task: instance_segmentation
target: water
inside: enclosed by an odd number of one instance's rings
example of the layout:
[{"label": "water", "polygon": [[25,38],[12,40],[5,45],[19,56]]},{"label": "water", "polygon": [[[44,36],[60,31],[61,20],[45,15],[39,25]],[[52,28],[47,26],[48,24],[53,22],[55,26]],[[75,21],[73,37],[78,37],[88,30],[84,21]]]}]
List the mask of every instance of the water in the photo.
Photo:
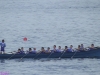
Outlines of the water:
[{"label": "water", "polygon": [[4,71],[9,73],[9,75],[19,75],[17,74],[22,75],[52,75],[50,74],[55,75],[63,75],[61,74],[66,75],[66,74],[73,75],[81,75],[79,74],[84,75],[84,74],[87,75],[98,75],[100,72],[100,68],[99,70],[100,66],[100,60],[98,59],[74,59],[72,60],[68,59],[56,60],[52,60],[54,59],[47,61],[41,61],[42,59],[41,60],[37,60],[35,61],[31,59],[24,59],[24,61],[22,62],[17,61],[20,59],[15,59],[17,60],[5,60],[5,63],[0,63],[1,67],[0,66],[0,71],[1,71],[5,72]]},{"label": "water", "polygon": [[[51,50],[54,44],[62,46],[63,49],[66,44],[68,46],[72,44],[75,48],[79,44],[84,43],[85,47],[90,46],[91,43],[93,43],[97,46],[100,46],[100,39],[99,41],[100,36],[99,31],[100,33],[100,21],[99,23],[100,17],[100,1],[98,0],[41,0],[0,0],[0,40],[5,39],[7,45],[6,50],[6,52],[10,52],[16,50],[21,47],[24,46],[26,51],[29,47],[36,47],[38,51],[42,46],[45,47],[51,47]],[[99,67],[100,67],[99,59],[87,59],[81,60],[77,59],[69,60],[71,59],[65,60],[56,60],[45,61],[43,62],[39,60],[35,61],[31,59],[25,59],[25,61],[23,62],[18,62],[15,60],[9,60],[1,61],[0,65],[0,71],[9,72],[9,75],[28,75],[26,74],[33,75],[50,75],[48,74],[57,75],[67,74],[70,75],[77,75],[75,74],[81,75],[85,74],[86,75],[96,75],[100,73]],[[23,41],[23,37],[27,37],[29,41]]]}]

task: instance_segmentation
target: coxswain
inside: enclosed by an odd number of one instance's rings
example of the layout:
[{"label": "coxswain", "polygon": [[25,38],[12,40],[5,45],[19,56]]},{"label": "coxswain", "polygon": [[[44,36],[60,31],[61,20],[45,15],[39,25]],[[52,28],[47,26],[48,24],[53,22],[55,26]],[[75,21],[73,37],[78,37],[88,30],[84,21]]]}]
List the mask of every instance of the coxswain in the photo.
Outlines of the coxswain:
[{"label": "coxswain", "polygon": [[21,47],[21,54],[25,54],[25,52],[23,47]]},{"label": "coxswain", "polygon": [[36,48],[35,49],[34,47],[32,52],[36,54],[37,53]]},{"label": "coxswain", "polygon": [[3,53],[4,54],[5,53],[5,49],[6,45],[4,40],[2,40],[2,42],[0,43],[1,49],[1,53],[0,51],[1,55]]}]

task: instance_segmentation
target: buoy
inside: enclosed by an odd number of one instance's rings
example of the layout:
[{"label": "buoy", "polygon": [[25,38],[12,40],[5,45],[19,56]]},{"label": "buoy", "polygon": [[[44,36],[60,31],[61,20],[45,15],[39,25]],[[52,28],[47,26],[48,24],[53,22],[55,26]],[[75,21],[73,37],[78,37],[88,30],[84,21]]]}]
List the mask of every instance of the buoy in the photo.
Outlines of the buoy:
[{"label": "buoy", "polygon": [[24,41],[28,41],[27,40],[26,36],[25,38],[23,38]]}]

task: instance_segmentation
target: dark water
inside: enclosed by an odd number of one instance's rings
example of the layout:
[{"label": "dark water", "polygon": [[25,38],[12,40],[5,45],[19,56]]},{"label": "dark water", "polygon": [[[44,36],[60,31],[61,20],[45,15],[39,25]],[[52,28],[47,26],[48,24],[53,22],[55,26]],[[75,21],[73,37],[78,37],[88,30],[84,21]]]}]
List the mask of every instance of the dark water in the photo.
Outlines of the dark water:
[{"label": "dark water", "polygon": [[[93,43],[97,46],[100,46],[100,19],[100,1],[98,0],[41,0],[0,0],[0,40],[5,39],[7,45],[6,50],[6,52],[9,52],[14,51],[23,46],[26,50],[30,47],[36,47],[38,51],[42,46],[45,47],[52,47],[55,43],[57,46],[61,45],[63,49],[66,44],[68,46],[72,44],[75,47],[80,44],[83,43],[85,47],[90,46],[91,43]],[[72,60],[68,59],[56,60],[52,59],[49,61],[44,61],[38,60],[34,61],[31,59],[26,59],[25,58],[23,62],[18,62],[19,59],[16,59],[12,60],[1,60],[0,67],[0,72],[9,72],[9,75],[28,75],[26,74],[33,75],[67,75],[65,74],[72,75],[98,75],[100,72],[99,66],[100,64],[100,60],[98,59],[74,59]],[[27,37],[29,41],[23,41],[23,37]]]}]

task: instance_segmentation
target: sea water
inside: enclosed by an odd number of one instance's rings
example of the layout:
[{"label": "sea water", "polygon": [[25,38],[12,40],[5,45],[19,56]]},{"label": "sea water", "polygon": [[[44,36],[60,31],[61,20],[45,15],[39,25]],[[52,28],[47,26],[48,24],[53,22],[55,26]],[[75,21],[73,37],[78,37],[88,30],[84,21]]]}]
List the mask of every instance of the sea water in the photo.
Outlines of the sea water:
[{"label": "sea water", "polygon": [[[45,49],[49,46],[52,50],[53,45],[57,45],[57,49],[59,45],[63,48],[65,47],[63,46],[68,46],[73,45],[75,49],[80,44],[84,44],[85,48],[91,45],[92,43],[96,46],[100,46],[100,1],[98,0],[0,0],[0,40],[4,39],[7,46],[5,49],[7,53],[8,52],[17,51],[19,47],[24,47],[25,50],[28,50],[29,47],[36,47],[39,51],[41,47],[45,47]],[[100,64],[100,60],[98,59],[69,59],[62,59],[60,60],[56,59],[52,59],[49,61],[40,61],[43,59],[38,60],[26,59],[23,58],[24,61],[20,62],[18,60],[20,59],[6,60],[1,60],[0,67],[0,75],[2,72],[2,74],[6,73],[10,75],[59,75],[96,75],[100,74],[100,68],[99,70]],[[23,40],[24,37],[27,37],[28,40],[26,41]]]}]

